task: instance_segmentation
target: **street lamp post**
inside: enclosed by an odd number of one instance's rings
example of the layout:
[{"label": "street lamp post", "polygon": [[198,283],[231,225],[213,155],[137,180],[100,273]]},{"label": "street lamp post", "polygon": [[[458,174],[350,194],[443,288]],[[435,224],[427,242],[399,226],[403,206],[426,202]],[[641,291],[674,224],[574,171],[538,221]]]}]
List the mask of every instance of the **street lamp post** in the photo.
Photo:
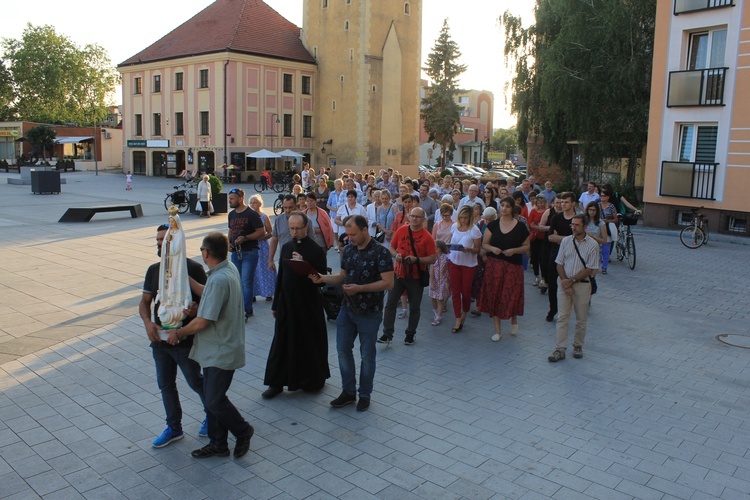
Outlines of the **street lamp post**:
[{"label": "street lamp post", "polygon": [[[273,151],[274,130],[274,123],[278,124],[279,122],[280,124],[279,116],[276,112],[271,115],[272,118],[271,129],[271,135],[270,133],[271,139],[271,151]],[[273,120],[274,116],[276,120]],[[278,127],[277,129],[277,134],[278,132]]]}]

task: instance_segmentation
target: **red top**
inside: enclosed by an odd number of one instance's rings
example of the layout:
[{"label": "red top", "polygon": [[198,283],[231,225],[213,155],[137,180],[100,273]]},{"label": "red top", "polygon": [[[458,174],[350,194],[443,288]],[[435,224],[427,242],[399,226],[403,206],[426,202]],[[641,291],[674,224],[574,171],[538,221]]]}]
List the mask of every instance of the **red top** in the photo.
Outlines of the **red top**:
[{"label": "red top", "polygon": [[[417,252],[417,257],[426,257],[434,255],[437,251],[434,240],[429,232],[425,228],[412,232],[414,243],[414,247]],[[404,225],[397,229],[392,238],[390,244],[402,258],[414,255],[409,235],[409,225]],[[396,261],[394,269],[395,276],[402,278],[410,277],[415,279],[419,279],[419,269],[425,270],[426,266],[423,265],[419,266],[401,261]]]},{"label": "red top", "polygon": [[540,240],[544,239],[545,232],[541,232],[532,227],[535,225],[539,225],[543,215],[544,211],[540,212],[535,209],[532,209],[527,218],[529,225],[531,240]]}]

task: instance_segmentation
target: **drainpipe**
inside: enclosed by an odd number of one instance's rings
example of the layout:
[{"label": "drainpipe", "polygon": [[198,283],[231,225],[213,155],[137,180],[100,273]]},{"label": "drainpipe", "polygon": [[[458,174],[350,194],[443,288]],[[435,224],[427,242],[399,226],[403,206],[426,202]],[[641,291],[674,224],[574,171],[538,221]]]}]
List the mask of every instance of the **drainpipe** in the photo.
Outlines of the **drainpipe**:
[{"label": "drainpipe", "polygon": [[227,67],[230,61],[227,59],[224,64],[223,69],[223,107],[224,117],[223,115],[224,129],[223,137],[224,145],[224,149],[223,164],[228,166],[227,155]]}]

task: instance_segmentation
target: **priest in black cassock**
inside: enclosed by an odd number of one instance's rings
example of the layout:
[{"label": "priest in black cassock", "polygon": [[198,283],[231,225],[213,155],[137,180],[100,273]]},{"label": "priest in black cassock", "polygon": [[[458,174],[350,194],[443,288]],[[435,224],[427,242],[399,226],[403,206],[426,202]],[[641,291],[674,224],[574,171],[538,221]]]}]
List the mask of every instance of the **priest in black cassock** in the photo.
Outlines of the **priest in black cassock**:
[{"label": "priest in black cassock", "polygon": [[303,260],[311,264],[319,274],[326,275],[327,269],[326,251],[307,235],[309,218],[301,211],[291,213],[288,219],[288,226],[293,239],[282,246],[275,294],[272,305],[272,313],[276,319],[274,336],[267,361],[264,383],[270,387],[261,395],[268,400],[283,392],[285,385],[291,391],[301,389],[311,391],[319,391],[330,376],[328,361],[328,338],[322,298],[318,288],[307,276],[298,274],[287,260]]}]

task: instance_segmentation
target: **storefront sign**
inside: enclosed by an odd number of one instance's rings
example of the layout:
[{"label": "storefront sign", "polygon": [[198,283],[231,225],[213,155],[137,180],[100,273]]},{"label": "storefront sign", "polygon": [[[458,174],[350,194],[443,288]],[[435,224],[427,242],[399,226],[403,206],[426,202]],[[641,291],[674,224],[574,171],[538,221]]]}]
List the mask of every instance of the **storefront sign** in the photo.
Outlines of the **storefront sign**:
[{"label": "storefront sign", "polygon": [[127,140],[127,147],[146,147],[148,141],[144,140]]},{"label": "storefront sign", "polygon": [[169,140],[147,140],[146,143],[146,147],[155,148],[169,148]]},{"label": "storefront sign", "polygon": [[0,137],[15,137],[19,136],[19,134],[18,130],[0,130]]}]

